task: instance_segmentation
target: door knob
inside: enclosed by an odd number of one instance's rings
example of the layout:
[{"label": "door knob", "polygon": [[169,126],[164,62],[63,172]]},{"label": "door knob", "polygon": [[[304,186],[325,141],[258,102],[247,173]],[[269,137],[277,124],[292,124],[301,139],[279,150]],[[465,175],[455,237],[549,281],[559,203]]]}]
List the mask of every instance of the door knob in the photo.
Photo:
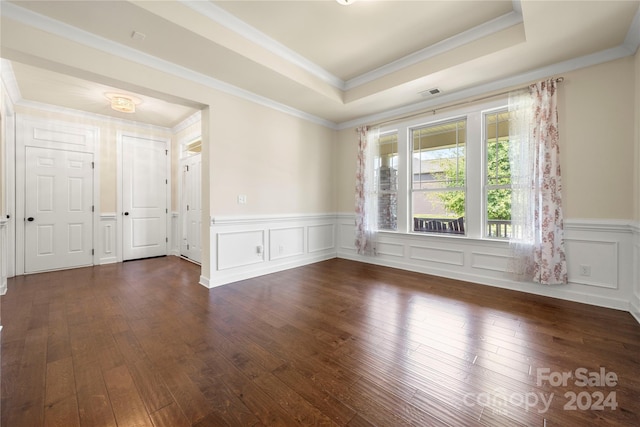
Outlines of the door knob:
[{"label": "door knob", "polygon": [[34,221],[34,218],[32,217],[29,217],[28,216],[27,221],[31,222]]},{"label": "door knob", "polygon": [[129,215],[129,212],[124,212],[124,215],[127,216]]}]

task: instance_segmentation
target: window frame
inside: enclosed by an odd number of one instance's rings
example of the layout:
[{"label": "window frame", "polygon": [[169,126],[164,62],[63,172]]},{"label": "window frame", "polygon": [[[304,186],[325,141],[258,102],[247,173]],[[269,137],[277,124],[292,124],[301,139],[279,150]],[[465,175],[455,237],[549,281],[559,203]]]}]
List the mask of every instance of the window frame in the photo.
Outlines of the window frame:
[{"label": "window frame", "polygon": [[[409,204],[408,209],[410,217],[407,219],[409,228],[409,232],[421,235],[447,235],[447,233],[442,233],[423,231],[415,231],[413,225],[415,215],[414,210],[414,195],[417,193],[432,193],[450,191],[463,191],[465,196],[465,216],[466,218],[467,206],[467,152],[468,139],[467,122],[468,118],[467,115],[453,115],[447,118],[435,121],[423,125],[407,127],[410,161],[407,159],[408,169],[407,173],[410,184],[408,200]],[[414,183],[413,156],[415,153],[413,143],[413,138],[414,132],[423,129],[444,125],[451,123],[457,123],[462,121],[465,123],[464,152],[464,185],[460,187],[452,187],[440,186],[436,188],[426,188],[414,189]],[[465,236],[466,232],[463,234],[456,234],[456,236]],[[456,136],[456,145],[459,140]],[[418,172],[422,175],[422,169]]]},{"label": "window frame", "polygon": [[[506,240],[486,237],[487,197],[487,152],[484,121],[485,113],[506,108],[509,100],[505,97],[479,103],[472,103],[456,109],[445,109],[441,112],[434,112],[395,121],[391,124],[379,127],[381,135],[397,131],[398,165],[397,217],[397,230],[378,229],[382,233],[403,234],[433,238],[480,240],[496,242],[502,242]],[[465,160],[465,234],[435,233],[413,231],[413,214],[412,197],[413,193],[412,158],[413,153],[412,130],[458,120],[466,117]]]}]

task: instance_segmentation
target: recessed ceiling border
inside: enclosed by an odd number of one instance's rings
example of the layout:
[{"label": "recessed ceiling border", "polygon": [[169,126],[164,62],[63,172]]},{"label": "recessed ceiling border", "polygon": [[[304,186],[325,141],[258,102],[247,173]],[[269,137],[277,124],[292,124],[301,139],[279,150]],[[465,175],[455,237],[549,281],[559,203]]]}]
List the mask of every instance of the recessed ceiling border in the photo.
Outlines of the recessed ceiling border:
[{"label": "recessed ceiling border", "polygon": [[256,44],[266,49],[273,54],[301,68],[338,89],[344,91],[350,90],[441,54],[450,51],[475,40],[491,35],[523,22],[521,0],[512,0],[513,11],[483,23],[470,29],[417,51],[370,71],[345,81],[334,75],[320,66],[277,41],[218,6],[210,2],[186,0],[178,0],[184,5]]},{"label": "recessed ceiling border", "polygon": [[338,124],[322,118],[305,112],[206,75],[107,39],[89,32],[7,2],[3,1],[0,10],[0,15],[78,43],[124,59],[150,67],[166,73],[198,83],[215,90],[239,97],[290,115],[297,117],[334,129]]}]

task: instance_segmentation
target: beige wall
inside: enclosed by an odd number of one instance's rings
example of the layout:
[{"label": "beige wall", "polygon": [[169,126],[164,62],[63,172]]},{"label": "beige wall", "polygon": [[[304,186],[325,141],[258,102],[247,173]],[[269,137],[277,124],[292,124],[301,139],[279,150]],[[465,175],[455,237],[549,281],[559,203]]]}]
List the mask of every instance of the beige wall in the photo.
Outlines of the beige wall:
[{"label": "beige wall", "polygon": [[635,86],[633,56],[565,74],[565,81],[560,88],[559,108],[563,185],[564,210],[566,218],[633,219],[633,186],[634,164],[632,155],[634,143],[634,95],[631,89]]},{"label": "beige wall", "polygon": [[[560,86],[559,97],[559,125],[562,161],[564,214],[566,218],[619,219],[634,219],[633,203],[634,151],[634,128],[637,124],[638,115],[634,113],[634,91],[630,90],[638,78],[634,65],[639,59],[630,57],[564,74],[565,80]],[[336,158],[339,178],[338,199],[338,211],[351,213],[354,209],[355,165],[357,136],[353,129],[339,131]]]},{"label": "beige wall", "polygon": [[170,140],[172,134],[170,130],[162,130],[156,127],[150,127],[143,125],[128,125],[124,122],[94,119],[87,116],[80,116],[31,108],[26,108],[22,106],[16,106],[16,114],[26,115],[49,120],[56,120],[98,127],[100,135],[99,149],[100,169],[100,213],[116,213],[117,201],[117,135],[119,131],[151,136]]},{"label": "beige wall", "polygon": [[[220,94],[212,107],[212,124],[210,128],[211,158],[211,202],[211,216],[328,213],[335,211],[334,185],[335,131],[319,125],[228,95]],[[237,197],[242,194],[247,196],[247,203],[243,205],[237,203]]]}]

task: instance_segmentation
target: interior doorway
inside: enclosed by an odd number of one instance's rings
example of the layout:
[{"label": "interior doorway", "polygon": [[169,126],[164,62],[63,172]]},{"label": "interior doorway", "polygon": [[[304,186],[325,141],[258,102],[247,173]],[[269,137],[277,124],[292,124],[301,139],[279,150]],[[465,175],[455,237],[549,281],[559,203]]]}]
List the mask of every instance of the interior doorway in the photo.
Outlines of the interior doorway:
[{"label": "interior doorway", "polygon": [[180,162],[181,177],[180,218],[180,255],[188,259],[197,263],[201,263],[202,251],[202,199],[201,195],[202,183],[202,175],[201,138],[196,139],[184,145]]}]

